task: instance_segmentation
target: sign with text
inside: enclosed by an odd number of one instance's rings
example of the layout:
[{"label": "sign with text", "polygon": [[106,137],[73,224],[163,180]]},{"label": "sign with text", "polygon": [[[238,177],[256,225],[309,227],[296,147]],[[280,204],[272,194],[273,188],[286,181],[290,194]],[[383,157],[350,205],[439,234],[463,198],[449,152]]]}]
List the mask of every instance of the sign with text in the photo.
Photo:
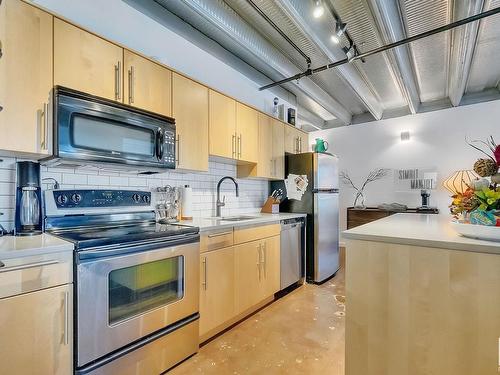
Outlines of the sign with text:
[{"label": "sign with text", "polygon": [[437,173],[435,168],[407,168],[395,170],[394,175],[395,190],[398,191],[427,190],[431,190],[437,188]]}]

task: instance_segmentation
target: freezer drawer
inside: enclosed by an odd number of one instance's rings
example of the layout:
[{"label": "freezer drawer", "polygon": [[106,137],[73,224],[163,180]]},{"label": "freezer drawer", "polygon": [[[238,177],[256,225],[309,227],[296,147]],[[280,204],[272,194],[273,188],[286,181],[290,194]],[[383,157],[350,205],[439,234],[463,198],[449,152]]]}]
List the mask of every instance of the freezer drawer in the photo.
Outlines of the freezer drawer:
[{"label": "freezer drawer", "polygon": [[325,280],[336,273],[339,268],[339,210],[339,200],[338,193],[314,193],[314,250],[313,258],[314,266],[314,273],[311,281],[319,283]]}]

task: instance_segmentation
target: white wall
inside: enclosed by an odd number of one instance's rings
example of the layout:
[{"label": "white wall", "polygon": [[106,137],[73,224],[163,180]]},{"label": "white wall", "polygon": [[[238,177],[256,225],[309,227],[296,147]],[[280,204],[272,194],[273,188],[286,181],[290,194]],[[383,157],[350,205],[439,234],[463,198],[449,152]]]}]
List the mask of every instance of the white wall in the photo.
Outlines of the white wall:
[{"label": "white wall", "polygon": [[[120,0],[73,0],[69,1],[53,0],[33,0],[34,3],[97,34],[156,60],[209,86],[268,113],[272,113],[272,103],[275,95],[268,91],[258,91],[259,85],[228,65],[152,19]],[[284,103],[286,108],[291,105],[284,98],[280,98],[280,103]]]},{"label": "white wall", "polygon": [[[446,215],[450,201],[449,194],[442,186],[442,181],[456,170],[472,168],[474,162],[482,155],[466,144],[465,137],[484,140],[491,135],[500,143],[500,100],[391,119],[315,132],[310,134],[310,143],[314,143],[314,139],[318,137],[325,139],[330,143],[330,151],[340,156],[340,168],[347,171],[355,183],[362,183],[370,171],[377,168],[418,168],[437,167],[439,189],[432,192],[431,204],[437,206]],[[366,189],[367,205],[374,206],[386,202],[399,202],[415,207],[421,204],[419,191],[407,193],[396,192],[392,175],[383,180],[375,182]],[[346,224],[346,208],[352,205],[355,191],[341,184],[341,216],[342,230]],[[410,130],[411,140],[407,142],[400,142],[400,131]]]}]

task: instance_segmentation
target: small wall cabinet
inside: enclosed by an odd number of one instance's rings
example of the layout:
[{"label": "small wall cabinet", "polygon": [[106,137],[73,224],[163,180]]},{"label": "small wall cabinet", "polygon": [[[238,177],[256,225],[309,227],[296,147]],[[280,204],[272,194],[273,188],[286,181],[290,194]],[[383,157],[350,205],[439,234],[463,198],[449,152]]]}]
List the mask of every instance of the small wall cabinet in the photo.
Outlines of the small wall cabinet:
[{"label": "small wall cabinet", "polygon": [[285,152],[293,154],[297,154],[309,151],[308,140],[308,135],[302,131],[294,127],[290,126],[285,126]]}]

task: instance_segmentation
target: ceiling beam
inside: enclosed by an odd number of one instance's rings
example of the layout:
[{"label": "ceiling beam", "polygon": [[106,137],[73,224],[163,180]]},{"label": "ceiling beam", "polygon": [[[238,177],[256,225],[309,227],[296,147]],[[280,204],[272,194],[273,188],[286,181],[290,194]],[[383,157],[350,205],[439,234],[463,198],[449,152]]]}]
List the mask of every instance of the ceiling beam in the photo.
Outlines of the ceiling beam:
[{"label": "ceiling beam", "polygon": [[[479,31],[480,22],[474,22],[453,30],[451,41],[451,52],[448,83],[448,95],[453,106],[459,106],[465,91],[469,76]],[[453,3],[453,21],[465,18],[481,12],[485,7],[485,0],[470,0],[466,1],[460,0],[455,0]],[[491,1],[487,0],[488,4]]]},{"label": "ceiling beam", "polygon": [[[280,7],[304,34],[330,61],[335,62],[346,58],[345,54],[341,49],[340,45],[326,44],[330,37],[320,36],[326,32],[332,32],[323,29],[322,25],[312,19],[310,8],[310,2],[301,0],[275,0]],[[352,89],[354,92],[363,103],[374,118],[381,119],[383,114],[383,107],[357,69],[353,64],[347,64],[338,67],[337,72]],[[335,27],[332,23],[332,29]]]},{"label": "ceiling beam", "polygon": [[[412,62],[407,44],[386,52],[393,72],[401,92],[405,99],[412,114],[417,113],[421,104],[420,99],[418,85],[415,76]],[[400,9],[396,1],[376,0],[366,0],[371,11],[380,34],[385,44],[390,43],[407,38]]]}]

